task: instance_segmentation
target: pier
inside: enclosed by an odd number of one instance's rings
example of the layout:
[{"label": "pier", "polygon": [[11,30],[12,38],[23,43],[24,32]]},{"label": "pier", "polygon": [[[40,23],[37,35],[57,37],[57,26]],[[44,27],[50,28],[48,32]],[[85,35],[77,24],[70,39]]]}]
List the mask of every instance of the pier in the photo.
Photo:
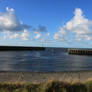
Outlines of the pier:
[{"label": "pier", "polygon": [[68,49],[68,54],[72,54],[79,55],[92,55],[92,49],[78,49],[74,48],[76,49]]},{"label": "pier", "polygon": [[35,51],[45,50],[45,47],[33,47],[21,46],[0,46],[0,51],[25,51],[23,50],[28,51],[26,50],[30,51],[31,50],[32,51],[36,50]]}]

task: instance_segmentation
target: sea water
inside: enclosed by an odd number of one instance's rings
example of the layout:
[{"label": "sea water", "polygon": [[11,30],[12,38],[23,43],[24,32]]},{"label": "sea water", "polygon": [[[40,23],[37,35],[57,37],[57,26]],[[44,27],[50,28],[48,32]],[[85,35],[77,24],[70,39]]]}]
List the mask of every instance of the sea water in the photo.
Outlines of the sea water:
[{"label": "sea water", "polygon": [[69,55],[67,51],[67,49],[63,48],[47,48],[46,50],[40,51],[0,51],[0,71],[20,71],[37,72],[54,72],[69,71],[73,71],[88,70],[92,70],[92,56],[78,55]]}]

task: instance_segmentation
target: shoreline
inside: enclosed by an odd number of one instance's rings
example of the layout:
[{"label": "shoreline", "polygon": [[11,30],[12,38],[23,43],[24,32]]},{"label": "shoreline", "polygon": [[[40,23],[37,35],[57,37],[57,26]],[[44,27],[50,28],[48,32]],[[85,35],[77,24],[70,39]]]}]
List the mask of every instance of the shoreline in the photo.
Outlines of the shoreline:
[{"label": "shoreline", "polygon": [[21,82],[36,83],[42,83],[47,82],[51,80],[55,80],[69,82],[86,82],[88,80],[92,79],[92,71],[68,71],[70,72],[67,71],[63,72],[65,71],[59,72],[27,72],[23,71],[25,72],[18,71],[20,72],[14,71],[0,71],[0,82]]}]

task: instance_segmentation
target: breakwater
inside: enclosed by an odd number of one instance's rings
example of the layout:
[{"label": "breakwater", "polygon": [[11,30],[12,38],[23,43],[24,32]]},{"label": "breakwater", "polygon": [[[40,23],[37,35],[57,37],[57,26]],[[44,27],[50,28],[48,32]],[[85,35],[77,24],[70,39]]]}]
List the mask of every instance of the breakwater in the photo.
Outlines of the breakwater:
[{"label": "breakwater", "polygon": [[68,53],[71,54],[84,55],[92,55],[92,49],[80,49],[74,48],[76,49],[68,49]]},{"label": "breakwater", "polygon": [[0,46],[0,51],[19,51],[24,50],[22,51],[27,50],[37,50],[35,51],[40,50],[45,50],[45,48],[43,47],[31,47],[19,46]]}]

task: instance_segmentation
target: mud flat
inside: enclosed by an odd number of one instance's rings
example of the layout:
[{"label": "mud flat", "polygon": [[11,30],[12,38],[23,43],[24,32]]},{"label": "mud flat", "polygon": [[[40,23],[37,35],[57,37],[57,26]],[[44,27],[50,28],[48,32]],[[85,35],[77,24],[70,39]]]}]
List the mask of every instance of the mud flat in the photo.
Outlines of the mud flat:
[{"label": "mud flat", "polygon": [[0,82],[18,82],[16,81],[21,82],[21,81],[24,82],[22,81],[26,82],[35,83],[33,82],[37,83],[41,83],[46,82],[50,80],[57,80],[61,81],[76,82],[84,82],[88,80],[92,79],[92,71],[77,71],[73,72],[42,72],[44,73],[36,72],[0,72]]}]

